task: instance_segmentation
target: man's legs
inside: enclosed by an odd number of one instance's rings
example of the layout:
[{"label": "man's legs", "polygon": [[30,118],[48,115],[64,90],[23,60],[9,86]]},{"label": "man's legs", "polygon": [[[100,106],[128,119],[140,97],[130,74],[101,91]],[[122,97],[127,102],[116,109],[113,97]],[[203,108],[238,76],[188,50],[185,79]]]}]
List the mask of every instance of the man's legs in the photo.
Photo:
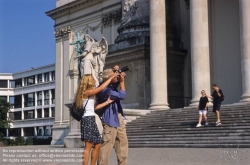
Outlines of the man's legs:
[{"label": "man's legs", "polygon": [[117,129],[109,126],[105,124],[104,126],[103,133],[103,139],[104,143],[102,144],[100,149],[98,161],[98,165],[108,165],[108,160],[113,147],[115,142],[115,139],[117,135]]},{"label": "man's legs", "polygon": [[117,135],[114,147],[115,148],[116,156],[117,154],[118,165],[125,165],[127,164],[128,150],[128,141],[126,133],[126,129],[123,117],[121,114],[118,115],[120,123],[120,127],[117,128]]}]

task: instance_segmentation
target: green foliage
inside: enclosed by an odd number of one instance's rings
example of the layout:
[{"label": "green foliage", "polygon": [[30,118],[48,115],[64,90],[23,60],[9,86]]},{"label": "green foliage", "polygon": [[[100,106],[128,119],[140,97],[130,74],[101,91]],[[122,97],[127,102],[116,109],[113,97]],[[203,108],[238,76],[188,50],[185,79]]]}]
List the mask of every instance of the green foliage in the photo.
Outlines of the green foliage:
[{"label": "green foliage", "polygon": [[24,145],[25,139],[24,141],[24,137],[17,137],[15,140],[15,144],[18,146]]},{"label": "green foliage", "polygon": [[33,145],[34,143],[33,144],[33,139],[34,138],[30,137],[26,139],[26,145]]},{"label": "green foliage", "polygon": [[52,140],[52,137],[46,138],[38,138],[34,137],[33,140],[33,144],[36,145],[50,145]]},{"label": "green foliage", "polygon": [[9,104],[5,99],[0,99],[0,132],[4,132],[6,129],[10,127],[11,120],[9,119],[7,119],[7,114],[10,110],[11,106],[10,102]]},{"label": "green foliage", "polygon": [[15,146],[16,144],[14,139],[7,139],[9,147],[10,146]]},{"label": "green foliage", "polygon": [[1,141],[4,145],[8,145],[8,140],[4,138],[4,135],[1,131],[0,134],[0,143]]}]

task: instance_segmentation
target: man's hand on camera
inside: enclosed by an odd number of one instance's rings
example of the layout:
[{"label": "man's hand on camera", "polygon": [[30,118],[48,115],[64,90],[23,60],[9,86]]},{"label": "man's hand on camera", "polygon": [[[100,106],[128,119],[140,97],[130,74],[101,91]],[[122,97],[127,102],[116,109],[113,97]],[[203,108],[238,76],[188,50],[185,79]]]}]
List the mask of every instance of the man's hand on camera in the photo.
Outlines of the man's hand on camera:
[{"label": "man's hand on camera", "polygon": [[124,82],[125,73],[123,71],[120,75],[120,82]]}]

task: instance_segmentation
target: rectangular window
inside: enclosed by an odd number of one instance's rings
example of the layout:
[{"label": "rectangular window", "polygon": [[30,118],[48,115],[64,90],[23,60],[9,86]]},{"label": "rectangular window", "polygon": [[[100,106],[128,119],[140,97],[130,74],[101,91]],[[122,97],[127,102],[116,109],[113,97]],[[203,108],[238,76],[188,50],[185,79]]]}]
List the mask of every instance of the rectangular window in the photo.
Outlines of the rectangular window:
[{"label": "rectangular window", "polygon": [[44,117],[49,117],[49,108],[44,108]]},{"label": "rectangular window", "polygon": [[30,94],[25,94],[24,97],[24,105],[25,107],[29,107],[34,106],[35,96],[34,98],[34,93],[28,93]]},{"label": "rectangular window", "polygon": [[9,83],[9,88],[15,88],[15,81],[14,80],[10,80]]},{"label": "rectangular window", "polygon": [[14,104],[15,104],[14,100],[14,96],[9,96],[9,103],[11,104],[11,108],[14,108]]},{"label": "rectangular window", "polygon": [[42,91],[38,91],[40,92],[37,92],[37,106],[43,105],[42,104]]},{"label": "rectangular window", "polygon": [[8,88],[8,80],[0,80],[0,88]]},{"label": "rectangular window", "polygon": [[24,119],[34,119],[34,110],[30,110],[32,111],[24,111]]},{"label": "rectangular window", "polygon": [[55,104],[55,89],[52,89],[51,92],[51,98],[52,96],[51,100],[52,104]]},{"label": "rectangular window", "polygon": [[23,128],[24,132],[24,136],[34,136],[34,127],[25,127],[27,128]]},{"label": "rectangular window", "polygon": [[48,73],[44,73],[44,81],[47,82],[49,81],[49,71]]},{"label": "rectangular window", "polygon": [[16,137],[21,136],[21,128],[10,128],[9,131],[9,136],[11,136]]},{"label": "rectangular window", "polygon": [[55,71],[52,71],[51,74],[52,81],[56,80],[55,79]]},{"label": "rectangular window", "polygon": [[42,118],[42,109],[37,109],[37,118]]},{"label": "rectangular window", "polygon": [[18,95],[14,96],[14,108],[21,108],[22,106],[22,95]]},{"label": "rectangular window", "polygon": [[19,112],[9,112],[9,118],[12,120],[21,120],[21,111]]},{"label": "rectangular window", "polygon": [[37,83],[42,83],[42,74],[38,74],[37,77]]},{"label": "rectangular window", "polygon": [[38,136],[43,136],[44,135],[43,128],[44,127],[39,127],[37,133]]},{"label": "rectangular window", "polygon": [[35,84],[35,76],[32,76],[24,78],[24,85],[26,86]]},{"label": "rectangular window", "polygon": [[7,102],[7,96],[0,96],[1,101],[2,100],[6,100]]},{"label": "rectangular window", "polygon": [[22,79],[18,79],[16,80],[15,81],[15,86],[16,88],[21,87],[22,87]]},{"label": "rectangular window", "polygon": [[44,105],[49,105],[49,90],[45,90],[47,91],[44,91]]},{"label": "rectangular window", "polygon": [[52,117],[55,117],[55,107],[51,107],[51,113]]},{"label": "rectangular window", "polygon": [[51,127],[50,126],[46,126],[45,129],[45,136],[51,136]]}]

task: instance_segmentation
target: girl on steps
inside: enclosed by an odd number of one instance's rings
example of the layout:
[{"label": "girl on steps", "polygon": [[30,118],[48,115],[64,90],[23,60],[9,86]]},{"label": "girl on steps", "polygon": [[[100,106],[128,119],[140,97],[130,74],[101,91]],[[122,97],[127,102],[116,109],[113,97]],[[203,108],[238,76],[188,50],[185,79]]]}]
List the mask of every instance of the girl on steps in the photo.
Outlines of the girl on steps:
[{"label": "girl on steps", "polygon": [[208,96],[207,98],[206,94],[204,90],[202,90],[201,93],[202,96],[201,96],[198,107],[199,113],[199,119],[198,123],[196,127],[200,127],[202,126],[201,123],[202,119],[202,115],[203,115],[206,122],[205,124],[206,126],[208,125],[207,118],[206,113],[207,115],[207,109],[209,101],[208,100]]}]

